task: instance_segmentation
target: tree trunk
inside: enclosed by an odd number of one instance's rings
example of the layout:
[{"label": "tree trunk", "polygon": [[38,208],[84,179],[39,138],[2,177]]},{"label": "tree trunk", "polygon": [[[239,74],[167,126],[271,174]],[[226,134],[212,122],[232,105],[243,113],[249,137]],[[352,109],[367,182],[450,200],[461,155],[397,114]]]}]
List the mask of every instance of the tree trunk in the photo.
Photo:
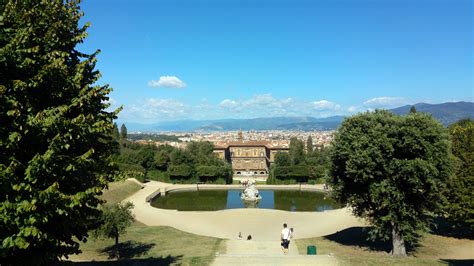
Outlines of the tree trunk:
[{"label": "tree trunk", "polygon": [[392,225],[392,246],[393,244],[392,251],[392,255],[397,256],[407,256],[405,245],[405,243],[402,237],[399,232],[397,227],[393,224]]},{"label": "tree trunk", "polygon": [[115,245],[118,245],[119,241],[119,237],[118,233],[115,237]]}]

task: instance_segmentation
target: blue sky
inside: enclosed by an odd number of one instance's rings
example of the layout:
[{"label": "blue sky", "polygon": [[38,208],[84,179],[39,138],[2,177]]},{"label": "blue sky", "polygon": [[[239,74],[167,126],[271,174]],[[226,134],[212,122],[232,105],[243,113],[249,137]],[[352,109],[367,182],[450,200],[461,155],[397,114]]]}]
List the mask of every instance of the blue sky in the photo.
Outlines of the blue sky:
[{"label": "blue sky", "polygon": [[119,115],[119,121],[147,123],[185,119],[247,118],[277,116],[313,116],[348,115],[373,108],[389,108],[419,102],[474,101],[473,35],[474,13],[472,0],[322,0],[318,1],[262,0],[249,1],[223,0],[154,1],[84,0],[81,6],[85,14],[82,22],[91,21],[88,39],[77,49],[89,53],[101,48],[97,66],[102,74],[101,84],[108,83],[115,90],[110,94],[112,107],[123,105],[124,109]]}]

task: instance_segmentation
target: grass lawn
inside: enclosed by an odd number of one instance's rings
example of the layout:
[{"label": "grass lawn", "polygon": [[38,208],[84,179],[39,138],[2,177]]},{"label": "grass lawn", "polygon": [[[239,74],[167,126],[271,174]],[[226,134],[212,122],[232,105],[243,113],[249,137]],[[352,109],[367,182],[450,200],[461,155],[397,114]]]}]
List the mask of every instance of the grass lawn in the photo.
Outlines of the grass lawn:
[{"label": "grass lawn", "polygon": [[460,239],[429,234],[422,239],[417,249],[410,252],[408,258],[395,258],[389,255],[391,248],[391,243],[383,242],[379,242],[373,243],[365,240],[367,235],[361,227],[353,227],[328,236],[296,240],[296,244],[300,254],[306,254],[306,249],[308,245],[315,245],[317,248],[317,254],[332,254],[340,261],[342,265],[448,265],[473,265],[474,261],[474,241],[467,239]]},{"label": "grass lawn", "polygon": [[[119,239],[120,243],[118,248],[114,248],[114,239],[96,239],[91,238],[87,243],[81,245],[82,254],[71,256],[70,259],[77,261],[91,261],[87,263],[77,263],[88,265],[101,265],[105,262],[92,262],[95,261],[114,260],[119,256],[123,265],[167,265],[171,264],[188,265],[209,265],[213,260],[216,252],[223,252],[223,240],[215,238],[196,235],[180,231],[170,227],[158,226],[147,226],[136,223],[128,229],[126,234]],[[111,265],[113,261],[108,261]],[[113,264],[117,265],[115,261]]]},{"label": "grass lawn", "polygon": [[108,189],[103,191],[101,198],[102,199],[107,201],[107,203],[116,203],[121,201],[138,191],[141,187],[139,184],[133,181],[128,181],[124,180],[124,181],[113,182],[109,184],[109,188]]},{"label": "grass lawn", "polygon": [[[119,240],[119,245],[115,248],[113,239],[95,239],[91,236],[86,243],[81,243],[81,254],[68,257],[75,262],[66,262],[61,265],[168,265],[172,264],[187,265],[209,265],[213,260],[216,252],[223,252],[224,247],[222,239],[200,236],[180,231],[170,227],[158,226],[146,226],[136,221]],[[140,189],[140,185],[132,181],[122,181],[109,184],[109,189],[104,191],[102,198],[109,203],[113,203],[120,202]]]}]

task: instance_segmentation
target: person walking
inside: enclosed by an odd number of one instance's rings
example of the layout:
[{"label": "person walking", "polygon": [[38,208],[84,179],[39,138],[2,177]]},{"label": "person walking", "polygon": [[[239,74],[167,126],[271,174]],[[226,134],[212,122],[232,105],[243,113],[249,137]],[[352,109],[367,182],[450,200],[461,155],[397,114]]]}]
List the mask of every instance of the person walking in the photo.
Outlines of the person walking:
[{"label": "person walking", "polygon": [[291,235],[291,230],[288,228],[286,223],[284,223],[283,226],[283,228],[281,232],[281,245],[284,255],[287,255],[289,250],[290,239]]}]

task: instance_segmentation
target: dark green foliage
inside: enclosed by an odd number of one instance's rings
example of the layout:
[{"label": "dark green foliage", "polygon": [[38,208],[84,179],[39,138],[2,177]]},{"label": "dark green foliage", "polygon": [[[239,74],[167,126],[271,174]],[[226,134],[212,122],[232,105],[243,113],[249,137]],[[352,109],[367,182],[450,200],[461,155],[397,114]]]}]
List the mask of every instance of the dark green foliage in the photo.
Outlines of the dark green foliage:
[{"label": "dark green foliage", "polygon": [[308,136],[306,144],[306,149],[308,154],[312,153],[314,149],[312,138],[311,136]]},{"label": "dark green foliage", "polygon": [[445,209],[449,220],[457,226],[465,227],[469,229],[471,233],[474,232],[474,121],[470,119],[465,119],[454,124],[449,127],[449,131],[452,144],[452,152],[454,156],[455,173],[451,176],[449,180],[446,194],[447,198],[447,203]]},{"label": "dark green foliage", "polygon": [[409,113],[416,113],[417,111],[416,112],[416,107],[415,106],[411,106],[410,109]]},{"label": "dark green foliage", "polygon": [[124,123],[123,125],[122,123],[120,131],[120,136],[122,140],[126,140],[127,138],[127,129]]},{"label": "dark green foliage", "polygon": [[161,149],[155,154],[154,158],[154,162],[155,166],[158,170],[165,171],[166,171],[170,162],[170,159],[169,152]]},{"label": "dark green foliage", "polygon": [[307,182],[308,180],[309,174],[308,167],[305,165],[293,165],[291,166],[283,166],[275,167],[274,172],[275,177],[279,179],[294,179],[298,182]]},{"label": "dark green foliage", "polygon": [[290,139],[289,150],[289,155],[293,164],[295,165],[299,164],[304,163],[305,160],[304,145],[303,141],[297,139],[297,138],[294,137]]},{"label": "dark green foliage", "polygon": [[214,148],[212,143],[208,141],[204,141],[200,142],[191,142],[187,144],[186,151],[198,157],[202,156],[207,156],[212,155]]},{"label": "dark green foliage", "polygon": [[160,141],[181,142],[181,140],[179,138],[179,136],[172,135],[158,134],[138,134],[128,133],[128,139],[136,141],[137,140],[143,140]]},{"label": "dark green foliage", "polygon": [[[117,164],[122,172],[117,175],[124,178],[129,177],[135,177],[139,178],[144,177],[153,180],[168,182],[172,179],[178,179],[182,182],[187,183],[194,183],[199,177],[203,182],[220,183],[232,183],[232,173],[230,165],[213,154],[213,145],[209,142],[190,142],[186,149],[181,149],[166,145],[159,146],[138,144],[131,142],[124,142],[122,146],[119,154],[114,156],[113,159]],[[209,176],[204,175],[199,176],[197,170],[198,166],[210,167]],[[128,167],[135,164],[139,169],[143,169],[145,171],[140,173],[135,169]],[[214,174],[210,175],[211,171]]]},{"label": "dark green foliage", "polygon": [[280,166],[290,166],[291,164],[291,159],[288,153],[286,152],[282,152],[280,151],[275,154],[275,162],[274,160],[275,165]]},{"label": "dark green foliage", "polygon": [[143,168],[148,169],[153,169],[155,166],[155,153],[157,149],[155,146],[151,145],[144,145],[139,151],[137,155],[140,160],[140,164]]},{"label": "dark green foliage", "polygon": [[150,180],[153,180],[163,182],[170,182],[169,176],[167,172],[162,171],[158,170],[151,170],[146,173],[146,178]]},{"label": "dark green foliage", "polygon": [[119,142],[120,140],[120,135],[118,127],[118,125],[114,122],[113,126],[112,135],[115,141]]},{"label": "dark green foliage", "polygon": [[134,220],[134,217],[131,210],[135,206],[130,202],[125,202],[127,203],[106,204],[102,206],[102,215],[100,221],[101,226],[93,232],[95,237],[101,237],[111,238],[115,239],[115,245],[119,245],[119,235],[126,233],[126,228],[130,226]]},{"label": "dark green foliage", "polygon": [[186,150],[179,149],[175,149],[170,155],[170,164],[173,165],[187,164],[190,165],[194,163],[194,161],[193,154],[189,152]]},{"label": "dark green foliage", "polygon": [[83,54],[75,49],[76,45],[83,42],[88,24],[78,28],[79,21],[82,15],[76,1],[8,1],[0,1],[0,214],[0,256],[5,264],[13,263],[27,265],[45,264],[71,254],[79,252],[79,241],[85,241],[88,231],[95,228],[100,212],[97,207],[102,189],[106,187],[106,178],[110,171],[109,156],[116,150],[112,137],[114,113],[107,112],[109,87],[97,85],[100,74],[95,68],[97,51],[91,55]]},{"label": "dark green foliage", "polygon": [[189,179],[193,174],[193,168],[188,165],[184,164],[181,164],[177,165],[172,165],[168,168],[168,172],[170,179]]},{"label": "dark green foliage", "polygon": [[332,160],[332,185],[334,197],[352,208],[355,215],[366,218],[374,227],[370,234],[374,237],[380,237],[385,240],[390,238],[393,233],[394,253],[401,255],[405,254],[404,242],[415,243],[421,233],[427,230],[433,214],[440,210],[442,201],[442,191],[450,172],[449,149],[449,142],[446,129],[436,120],[427,114],[415,113],[403,117],[395,115],[386,111],[377,111],[357,115],[345,120],[336,135],[331,156]]},{"label": "dark green foliage", "polygon": [[201,182],[215,181],[220,178],[224,179],[225,183],[228,184],[232,183],[232,170],[230,166],[231,165],[212,166],[202,165],[198,165],[196,168],[196,174]]},{"label": "dark green foliage", "polygon": [[135,164],[119,163],[115,163],[118,169],[115,172],[113,178],[115,180],[121,180],[129,178],[135,178],[138,180],[143,182],[145,176],[147,172],[141,165]]}]

